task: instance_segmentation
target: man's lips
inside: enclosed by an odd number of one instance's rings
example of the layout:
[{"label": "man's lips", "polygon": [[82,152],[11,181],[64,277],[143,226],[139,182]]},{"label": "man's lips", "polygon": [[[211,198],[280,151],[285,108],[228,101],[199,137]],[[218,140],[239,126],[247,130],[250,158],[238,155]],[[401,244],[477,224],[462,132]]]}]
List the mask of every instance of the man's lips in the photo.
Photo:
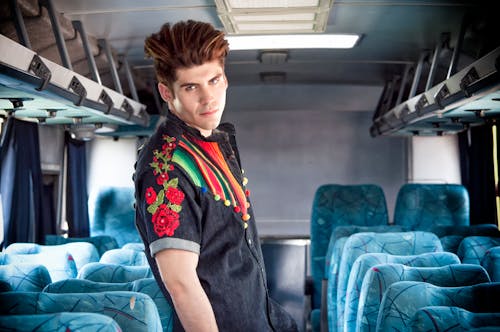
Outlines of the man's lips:
[{"label": "man's lips", "polygon": [[218,109],[212,109],[214,110],[210,110],[202,113],[199,115],[204,116],[212,115],[216,113],[217,113]]}]

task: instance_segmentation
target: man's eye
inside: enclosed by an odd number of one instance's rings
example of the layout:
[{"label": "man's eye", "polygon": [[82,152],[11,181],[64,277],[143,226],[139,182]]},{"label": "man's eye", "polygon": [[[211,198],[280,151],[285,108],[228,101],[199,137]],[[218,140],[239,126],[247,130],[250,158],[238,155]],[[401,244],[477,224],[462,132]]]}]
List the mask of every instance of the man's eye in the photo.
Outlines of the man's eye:
[{"label": "man's eye", "polygon": [[220,77],[215,77],[217,78],[213,78],[211,81],[212,84],[216,84],[220,81]]},{"label": "man's eye", "polygon": [[186,87],[185,85],[185,90],[187,91],[191,91],[195,89],[195,85],[187,85]]}]

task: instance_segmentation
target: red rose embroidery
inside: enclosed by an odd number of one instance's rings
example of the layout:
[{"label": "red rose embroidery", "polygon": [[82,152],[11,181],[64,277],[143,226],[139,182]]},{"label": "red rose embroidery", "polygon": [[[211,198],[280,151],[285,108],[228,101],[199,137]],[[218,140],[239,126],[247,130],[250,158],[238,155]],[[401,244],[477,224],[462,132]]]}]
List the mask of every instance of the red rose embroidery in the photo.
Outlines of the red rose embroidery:
[{"label": "red rose embroidery", "polygon": [[169,178],[167,173],[160,173],[158,177],[157,176],[156,180],[159,185],[163,185],[163,184],[166,180],[167,182]]},{"label": "red rose embroidery", "polygon": [[183,201],[185,196],[183,192],[182,191],[178,189],[173,187],[169,187],[166,191],[166,197],[170,202],[171,203],[177,205],[181,205]]},{"label": "red rose embroidery", "polygon": [[176,146],[175,141],[175,137],[171,137],[167,135],[163,135],[164,142],[161,147],[161,150],[154,150],[152,162],[150,165],[158,185],[162,186],[162,188],[158,188],[158,192],[153,189],[157,186],[152,186],[146,189],[145,199],[148,206],[147,210],[152,216],[151,220],[153,225],[154,231],[158,236],[173,236],[175,230],[180,226],[179,213],[182,209],[181,205],[185,197],[184,193],[177,188],[178,184],[178,178],[170,179],[168,172],[174,170],[174,166],[171,163],[173,152]]},{"label": "red rose embroidery", "polygon": [[176,212],[171,210],[165,204],[161,204],[152,218],[152,221],[154,225],[154,230],[159,237],[165,235],[170,236],[174,235],[174,231],[178,228],[179,224],[179,216]]},{"label": "red rose embroidery", "polygon": [[152,187],[150,187],[146,189],[145,199],[146,199],[147,204],[153,204],[156,200],[157,196],[156,193]]}]

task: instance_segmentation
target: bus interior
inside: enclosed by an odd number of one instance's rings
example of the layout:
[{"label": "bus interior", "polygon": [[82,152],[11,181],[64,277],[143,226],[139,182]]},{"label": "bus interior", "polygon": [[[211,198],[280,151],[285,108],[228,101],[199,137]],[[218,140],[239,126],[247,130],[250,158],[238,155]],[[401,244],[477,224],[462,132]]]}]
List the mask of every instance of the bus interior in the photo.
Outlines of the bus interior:
[{"label": "bus interior", "polygon": [[[0,5],[0,290],[0,328],[29,331],[42,321],[61,326],[79,321],[96,323],[87,330],[170,331],[173,309],[156,290],[134,222],[134,166],[138,149],[165,119],[169,109],[159,95],[152,60],[144,56],[144,40],[164,24],[193,19],[206,22],[225,32],[231,49],[224,66],[229,85],[223,121],[235,124],[243,168],[247,176],[266,265],[269,292],[295,319],[301,331],[430,331],[500,328],[500,303],[495,298],[500,292],[500,208],[497,117],[500,113],[500,39],[497,9],[491,1],[453,0],[289,0],[285,1],[191,0],[104,0],[1,0]],[[80,292],[107,306],[129,304],[118,316],[94,309],[67,310]],[[84,278],[100,265],[122,269],[98,280]],[[112,281],[110,275],[127,275],[132,265],[135,276]],[[348,44],[333,45],[316,37],[329,37]],[[125,291],[135,291],[134,305],[129,297]],[[48,306],[41,316],[37,306]],[[308,44],[285,44],[285,40]],[[85,311],[89,317],[74,315]]]}]

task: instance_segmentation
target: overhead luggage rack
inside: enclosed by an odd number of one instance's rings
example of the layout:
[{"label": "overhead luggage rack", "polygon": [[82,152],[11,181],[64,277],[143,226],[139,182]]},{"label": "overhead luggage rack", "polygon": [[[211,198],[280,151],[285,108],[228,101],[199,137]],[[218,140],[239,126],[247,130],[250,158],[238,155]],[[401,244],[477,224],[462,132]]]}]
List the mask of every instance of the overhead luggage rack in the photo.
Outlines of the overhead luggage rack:
[{"label": "overhead luggage rack", "polygon": [[424,92],[415,96],[383,113],[374,118],[370,130],[371,136],[386,135],[441,135],[445,133],[455,134],[472,126],[481,125],[500,118],[500,46],[483,57],[477,60],[459,72]]},{"label": "overhead luggage rack", "polygon": [[134,125],[148,126],[149,118],[144,105],[98,83],[40,56],[33,51],[0,34],[0,113],[22,119],[30,119],[49,124],[95,124],[98,130],[104,124],[119,125]]}]

